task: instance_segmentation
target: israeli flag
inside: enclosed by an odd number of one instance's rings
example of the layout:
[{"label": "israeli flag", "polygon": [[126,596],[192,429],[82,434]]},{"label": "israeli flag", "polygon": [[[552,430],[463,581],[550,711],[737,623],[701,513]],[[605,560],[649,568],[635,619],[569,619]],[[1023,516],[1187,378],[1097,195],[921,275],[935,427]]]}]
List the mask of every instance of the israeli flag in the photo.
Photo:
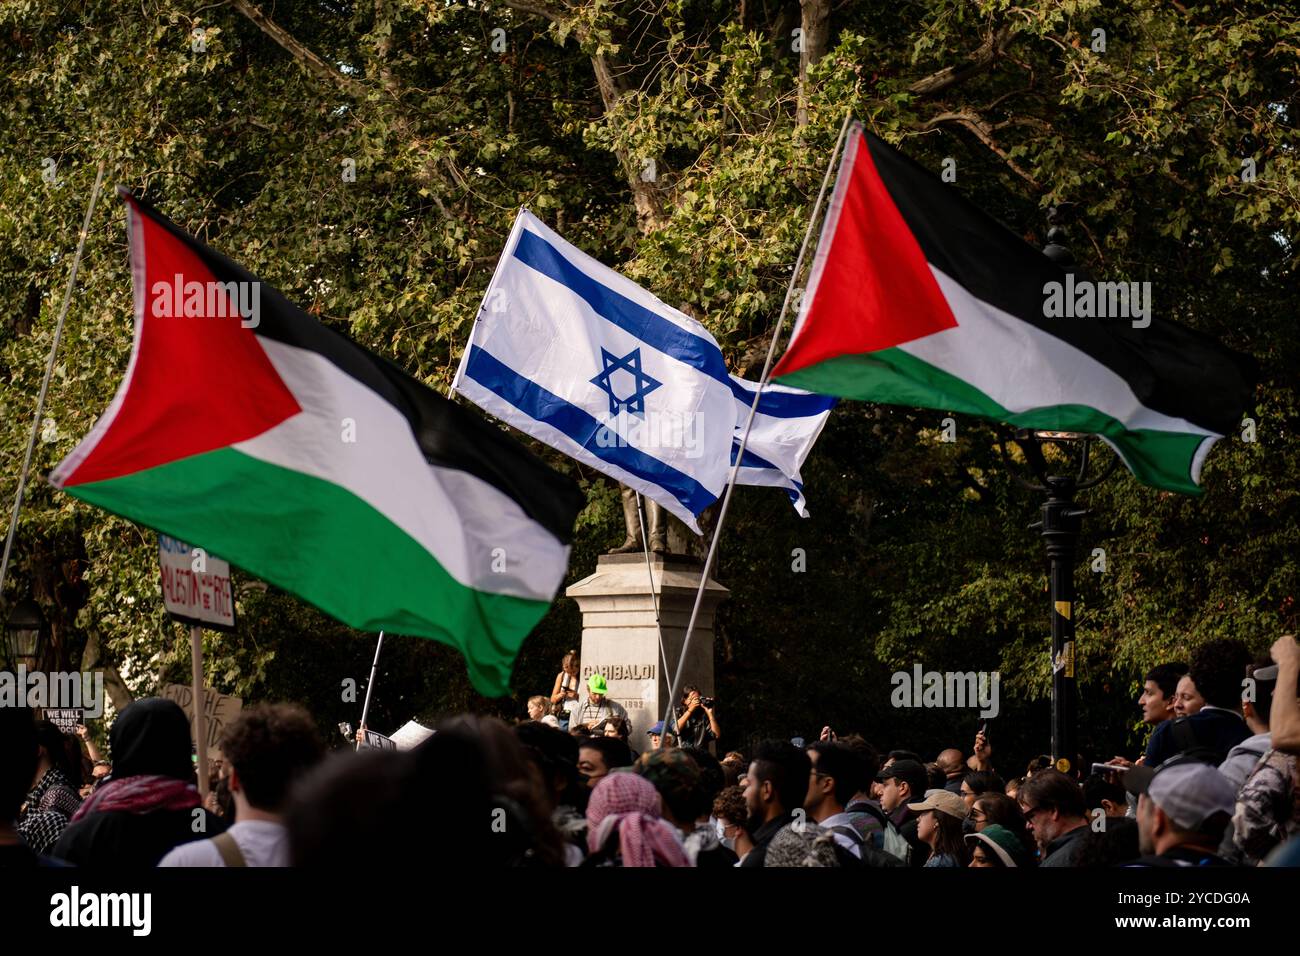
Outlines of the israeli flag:
[{"label": "israeli flag", "polygon": [[524,209],[519,212],[484,300],[453,383],[453,389],[498,418],[660,503],[699,534],[696,516],[721,496],[730,473],[730,457],[738,406],[720,348],[705,327],[571,245]]},{"label": "israeli flag", "polygon": [[[800,517],[808,517],[800,470],[838,399],[785,386],[768,383],[763,389],[737,476],[737,485],[784,487]],[[731,457],[732,465],[736,460],[757,385],[732,374],[731,378],[738,407],[738,416]]]}]

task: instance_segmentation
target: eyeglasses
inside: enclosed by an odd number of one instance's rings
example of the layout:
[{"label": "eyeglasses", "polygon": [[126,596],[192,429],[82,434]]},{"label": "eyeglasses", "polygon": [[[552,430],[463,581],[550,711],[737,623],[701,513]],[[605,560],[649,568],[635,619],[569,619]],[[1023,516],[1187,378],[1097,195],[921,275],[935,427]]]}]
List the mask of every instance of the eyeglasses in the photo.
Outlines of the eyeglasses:
[{"label": "eyeglasses", "polygon": [[1026,822],[1032,822],[1034,814],[1044,809],[1043,807],[1034,807],[1032,808],[1022,805],[1021,808],[1023,814]]}]

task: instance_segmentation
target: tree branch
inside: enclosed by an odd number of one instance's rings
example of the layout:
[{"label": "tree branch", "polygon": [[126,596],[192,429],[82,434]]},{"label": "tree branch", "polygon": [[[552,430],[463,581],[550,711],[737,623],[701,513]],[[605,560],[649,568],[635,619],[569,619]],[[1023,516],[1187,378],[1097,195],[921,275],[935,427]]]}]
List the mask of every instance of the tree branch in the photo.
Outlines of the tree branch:
[{"label": "tree branch", "polygon": [[504,0],[506,6],[514,10],[539,16],[552,22],[559,22],[563,17],[562,10],[539,3],[529,3],[518,0]]},{"label": "tree branch", "polygon": [[[643,178],[641,169],[625,149],[616,149],[615,154],[623,169],[633,195],[634,206],[637,213],[639,229],[644,236],[664,226],[667,220],[659,193],[652,182]],[[625,87],[617,73],[618,65],[611,55],[601,52],[591,53],[592,66],[607,117],[612,116]],[[564,20],[564,12],[548,5],[527,0],[503,0],[510,9],[540,16],[555,23]],[[574,34],[581,44],[588,40],[587,31],[577,27]]]},{"label": "tree branch", "polygon": [[[623,168],[633,195],[633,201],[637,214],[639,228],[643,235],[647,235],[666,225],[666,217],[660,197],[652,181],[647,181],[631,156],[623,149],[616,149],[616,155]],[[613,113],[622,92],[621,85],[614,75],[608,55],[597,53],[590,56],[607,117]]]},{"label": "tree branch", "polygon": [[909,85],[908,91],[919,96],[933,96],[962,83],[992,66],[1001,55],[1009,43],[1013,33],[1011,24],[1000,27],[989,35],[978,49],[960,65],[947,67]]},{"label": "tree branch", "polygon": [[1041,192],[1042,188],[1032,175],[1021,167],[997,144],[992,135],[993,127],[977,113],[966,112],[947,112],[939,114],[927,121],[923,126],[923,130],[931,130],[944,125],[955,125],[969,130],[987,148],[995,154],[1014,172],[1037,191]]},{"label": "tree branch", "polygon": [[367,89],[364,84],[331,67],[287,31],[272,20],[249,0],[231,0],[232,6],[287,52],[304,70],[330,83],[340,91],[355,99],[366,99]]}]

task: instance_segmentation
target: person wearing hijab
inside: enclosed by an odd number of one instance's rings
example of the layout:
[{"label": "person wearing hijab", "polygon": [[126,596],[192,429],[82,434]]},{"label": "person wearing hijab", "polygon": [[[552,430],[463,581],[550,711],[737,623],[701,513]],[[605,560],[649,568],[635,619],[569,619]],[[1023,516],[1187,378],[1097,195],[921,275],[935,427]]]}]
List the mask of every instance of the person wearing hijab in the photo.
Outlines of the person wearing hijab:
[{"label": "person wearing hijab", "polygon": [[660,815],[660,797],[653,784],[635,773],[615,772],[602,778],[591,794],[586,813],[588,825],[587,840],[590,854],[582,866],[656,867],[689,867],[690,863],[674,830]]},{"label": "person wearing hijab", "polygon": [[95,791],[79,808],[51,852],[53,856],[77,865],[123,868],[154,867],[171,848],[190,841],[210,838],[225,830],[219,818],[202,808],[194,781],[189,724],[185,713],[174,701],[158,698],[136,700],[121,712],[109,733],[114,772],[110,781]]}]

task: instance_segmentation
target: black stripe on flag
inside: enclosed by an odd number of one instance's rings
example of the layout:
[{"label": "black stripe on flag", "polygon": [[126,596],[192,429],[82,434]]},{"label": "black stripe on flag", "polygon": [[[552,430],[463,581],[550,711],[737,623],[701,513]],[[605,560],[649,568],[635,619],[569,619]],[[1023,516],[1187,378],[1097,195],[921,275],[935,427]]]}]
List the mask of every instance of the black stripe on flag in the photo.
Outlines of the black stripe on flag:
[{"label": "black stripe on flag", "polygon": [[[1224,435],[1233,432],[1240,423],[1240,410],[1250,404],[1256,372],[1253,359],[1225,348],[1199,332],[1153,315],[1148,328],[1133,328],[1130,319],[1050,318],[1044,315],[1045,283],[1066,281],[1063,269],[929,171],[868,132],[867,141],[872,162],[928,262],[961,285],[975,297],[1081,350],[1125,379],[1144,406]],[[1092,279],[1076,267],[1075,282]]]},{"label": "black stripe on flag", "polygon": [[516,501],[524,512],[564,544],[571,544],[575,518],[586,502],[585,494],[571,478],[556,471],[500,428],[424,385],[387,359],[370,352],[292,304],[268,283],[260,281],[237,263],[195,239],[146,202],[132,196],[137,207],[194,252],[218,281],[260,282],[260,310],[255,335],[317,353],[388,402],[407,419],[418,446],[429,464],[462,471],[481,479]]}]

